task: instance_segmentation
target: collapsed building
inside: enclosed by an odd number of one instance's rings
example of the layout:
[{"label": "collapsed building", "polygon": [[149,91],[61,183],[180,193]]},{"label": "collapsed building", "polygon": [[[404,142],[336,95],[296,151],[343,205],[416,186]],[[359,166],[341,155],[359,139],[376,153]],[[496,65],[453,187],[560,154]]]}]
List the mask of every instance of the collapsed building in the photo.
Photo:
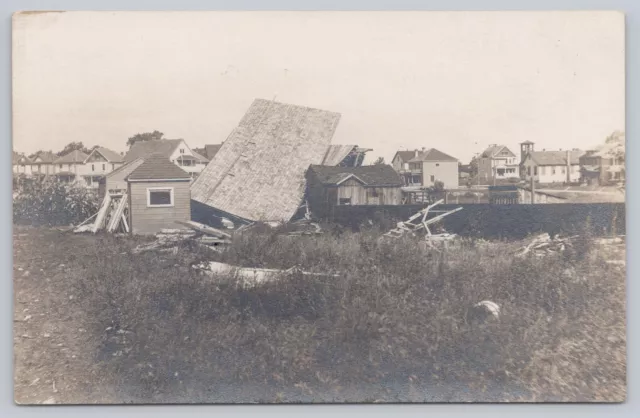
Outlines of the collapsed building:
[{"label": "collapsed building", "polygon": [[353,166],[361,165],[367,150],[354,145],[330,145],[340,119],[339,113],[256,98],[236,127],[222,144],[210,162],[191,186],[191,203],[192,220],[217,227],[222,219],[228,219],[239,225],[257,221],[272,222],[286,222],[292,219],[303,205],[306,186],[305,174],[310,165]]}]

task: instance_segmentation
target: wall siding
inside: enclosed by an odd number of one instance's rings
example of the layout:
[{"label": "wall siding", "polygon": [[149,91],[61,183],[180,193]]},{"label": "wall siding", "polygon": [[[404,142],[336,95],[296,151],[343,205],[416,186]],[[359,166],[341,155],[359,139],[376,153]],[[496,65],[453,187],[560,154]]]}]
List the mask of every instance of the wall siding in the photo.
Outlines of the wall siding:
[{"label": "wall siding", "polygon": [[[130,223],[133,234],[153,234],[159,232],[162,228],[182,229],[187,228],[174,222],[177,220],[184,221],[190,220],[191,216],[190,182],[186,181],[175,182],[133,182],[129,183],[129,201]],[[147,207],[147,188],[165,187],[174,189],[174,206],[170,207]]]},{"label": "wall siding", "polygon": [[[400,187],[364,187],[362,184],[355,180],[348,180],[337,187],[337,197],[334,204],[339,204],[339,199],[344,198],[351,198],[351,205],[391,205],[400,204],[401,200],[401,191]],[[373,196],[374,190],[377,194],[377,196]]]},{"label": "wall siding", "polygon": [[[424,161],[422,166],[423,182],[423,186],[428,187],[434,185],[436,180],[443,182],[446,189],[457,188],[459,184],[458,183],[459,176],[458,175],[458,162],[456,161],[438,162]],[[432,174],[434,177],[434,181],[431,181]]]}]

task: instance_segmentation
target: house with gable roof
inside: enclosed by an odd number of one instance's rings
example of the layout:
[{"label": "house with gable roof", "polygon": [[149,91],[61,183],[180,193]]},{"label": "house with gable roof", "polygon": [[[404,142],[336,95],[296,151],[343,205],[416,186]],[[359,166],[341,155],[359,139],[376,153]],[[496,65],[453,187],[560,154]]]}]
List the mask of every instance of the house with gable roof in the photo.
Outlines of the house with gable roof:
[{"label": "house with gable roof", "polygon": [[81,180],[80,174],[84,171],[82,167],[88,155],[80,150],[73,150],[53,161],[54,169],[54,175],[61,181],[67,183],[72,183]]},{"label": "house with gable roof", "polygon": [[354,167],[315,165],[311,165],[306,173],[307,190],[305,196],[313,213],[319,216],[329,215],[332,207],[342,205],[399,205],[402,201],[402,191],[403,181],[391,165],[381,164]]},{"label": "house with gable roof", "polygon": [[573,150],[533,151],[527,152],[523,158],[521,165],[521,169],[523,173],[523,177],[528,180],[533,179],[540,183],[571,183],[580,181],[580,158],[585,152],[578,149],[571,149]]},{"label": "house with gable roof", "polygon": [[428,149],[422,148],[422,150],[406,151],[398,151],[395,155],[392,161],[392,166],[400,175],[403,180],[405,186],[410,186],[429,187],[434,185],[438,182],[442,182],[445,188],[457,188],[459,176],[459,163],[457,159],[436,149],[432,148]]},{"label": "house with gable roof", "polygon": [[510,179],[520,179],[519,164],[516,154],[504,145],[492,144],[481,153],[477,160],[478,166],[478,175],[480,180],[487,182],[495,179],[499,180]]},{"label": "house with gable roof", "polygon": [[130,148],[124,158],[124,162],[129,162],[141,158],[145,158],[153,154],[159,154],[164,156],[170,161],[188,173],[193,179],[205,168],[209,161],[209,159],[197,152],[191,149],[183,139],[156,139],[152,140],[135,142]]}]

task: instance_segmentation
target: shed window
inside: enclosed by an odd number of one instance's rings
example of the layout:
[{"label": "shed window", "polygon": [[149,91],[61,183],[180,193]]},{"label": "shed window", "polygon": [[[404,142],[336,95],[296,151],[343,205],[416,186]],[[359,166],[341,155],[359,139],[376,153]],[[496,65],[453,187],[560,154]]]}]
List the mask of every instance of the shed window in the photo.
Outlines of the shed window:
[{"label": "shed window", "polygon": [[340,198],[339,201],[339,205],[351,205],[351,198]]},{"label": "shed window", "polygon": [[370,197],[375,198],[379,197],[379,194],[377,189],[373,188],[367,190],[369,198]]},{"label": "shed window", "polygon": [[169,207],[174,206],[174,188],[147,188],[147,207]]},{"label": "shed window", "polygon": [[93,163],[91,166],[92,171],[95,171],[95,166]]},{"label": "shed window", "polygon": [[106,164],[102,164],[102,170],[105,171],[106,169]]},{"label": "shed window", "polygon": [[430,176],[430,180],[432,183],[435,182],[435,177],[436,176],[432,175]]}]

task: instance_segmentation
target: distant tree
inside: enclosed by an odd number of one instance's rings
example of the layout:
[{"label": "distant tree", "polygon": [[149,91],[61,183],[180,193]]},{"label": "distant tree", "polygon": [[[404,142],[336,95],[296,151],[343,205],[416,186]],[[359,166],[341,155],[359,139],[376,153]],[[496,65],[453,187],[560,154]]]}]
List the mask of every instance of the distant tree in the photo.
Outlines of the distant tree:
[{"label": "distant tree", "polygon": [[625,149],[625,132],[619,131],[615,131],[610,135],[606,138],[605,142],[609,147],[609,151],[612,156],[616,158],[625,159],[626,152]]},{"label": "distant tree", "polygon": [[381,165],[385,164],[384,158],[383,157],[379,157],[371,164],[376,165]]},{"label": "distant tree", "polygon": [[164,135],[163,133],[156,130],[152,131],[154,132],[139,133],[133,136],[128,138],[127,142],[127,146],[131,147],[135,142],[142,141],[157,140],[161,139]]},{"label": "distant tree", "polygon": [[478,172],[478,161],[476,156],[473,156],[469,164],[469,173],[470,177],[474,177],[477,176]]},{"label": "distant tree", "polygon": [[77,150],[81,151],[85,153],[90,153],[90,150],[86,148],[82,142],[72,142],[68,144],[59,152],[55,155],[62,156],[67,154],[70,152]]},{"label": "distant tree", "polygon": [[440,193],[444,191],[445,190],[444,183],[441,181],[435,181],[434,185],[427,188],[428,192],[433,193]]}]

